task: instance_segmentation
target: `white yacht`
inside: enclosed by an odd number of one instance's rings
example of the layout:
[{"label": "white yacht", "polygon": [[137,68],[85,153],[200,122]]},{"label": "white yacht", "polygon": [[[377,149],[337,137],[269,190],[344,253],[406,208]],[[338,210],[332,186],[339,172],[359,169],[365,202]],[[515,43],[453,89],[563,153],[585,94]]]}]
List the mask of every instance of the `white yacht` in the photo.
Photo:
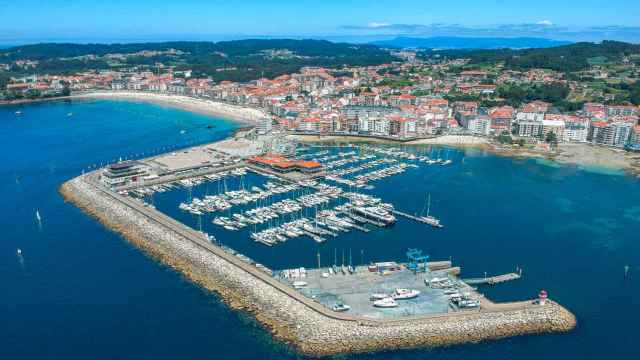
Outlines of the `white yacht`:
[{"label": "white yacht", "polygon": [[420,295],[420,291],[411,289],[402,289],[400,288],[395,290],[394,294],[392,295],[393,299],[398,300],[403,300],[412,299],[417,297]]},{"label": "white yacht", "polygon": [[389,295],[384,293],[374,293],[370,295],[370,300],[373,301],[381,300],[389,297]]},{"label": "white yacht", "polygon": [[383,299],[374,301],[372,306],[383,308],[393,308],[398,306],[398,303],[392,298],[388,297]]}]

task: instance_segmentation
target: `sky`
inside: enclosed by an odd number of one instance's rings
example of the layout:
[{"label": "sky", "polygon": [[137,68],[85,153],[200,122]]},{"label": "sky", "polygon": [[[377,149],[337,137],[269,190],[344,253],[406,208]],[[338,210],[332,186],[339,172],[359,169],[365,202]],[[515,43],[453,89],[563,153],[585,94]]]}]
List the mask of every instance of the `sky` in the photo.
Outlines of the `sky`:
[{"label": "sky", "polygon": [[506,0],[455,0],[451,1],[413,0],[368,0],[269,0],[265,1],[239,0],[128,0],[0,0],[0,43],[22,43],[40,41],[92,41],[101,42],[151,40],[216,40],[253,37],[311,37],[364,39],[406,35],[419,37],[442,36],[478,36],[509,37],[526,36],[577,41],[598,41],[606,39],[640,42],[640,0],[538,0],[534,1]]}]

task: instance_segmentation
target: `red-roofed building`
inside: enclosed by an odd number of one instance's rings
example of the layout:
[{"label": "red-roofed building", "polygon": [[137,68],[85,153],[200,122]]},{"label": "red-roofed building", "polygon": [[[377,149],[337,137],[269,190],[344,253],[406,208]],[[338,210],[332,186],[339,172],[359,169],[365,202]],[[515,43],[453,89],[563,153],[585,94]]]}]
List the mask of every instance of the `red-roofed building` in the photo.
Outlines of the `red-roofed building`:
[{"label": "red-roofed building", "polygon": [[510,131],[512,123],[514,117],[515,109],[510,106],[503,106],[501,107],[495,107],[490,109],[488,113],[491,120],[491,127],[498,132],[505,131]]},{"label": "red-roofed building", "polygon": [[279,172],[284,173],[294,171],[300,171],[306,173],[314,173],[322,170],[322,166],[319,162],[315,161],[295,160],[289,159],[281,155],[269,153],[261,156],[255,156],[248,159],[248,162],[257,166],[270,169]]}]

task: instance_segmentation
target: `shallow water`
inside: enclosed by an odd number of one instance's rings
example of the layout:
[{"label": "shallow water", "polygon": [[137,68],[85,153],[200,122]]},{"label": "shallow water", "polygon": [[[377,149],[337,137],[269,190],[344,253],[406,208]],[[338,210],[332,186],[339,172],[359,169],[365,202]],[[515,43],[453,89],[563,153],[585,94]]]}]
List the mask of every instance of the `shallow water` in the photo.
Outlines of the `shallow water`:
[{"label": "shallow water", "polygon": [[[295,358],[284,346],[272,342],[267,333],[245,316],[229,310],[215,298],[148,257],[61,199],[55,190],[63,182],[92,166],[126,157],[138,157],[175,147],[223,139],[237,126],[230,122],[155,105],[118,101],[50,102],[20,107],[0,107],[0,146],[5,155],[0,170],[0,223],[4,231],[0,241],[0,282],[3,286],[0,315],[0,359],[63,358],[71,359],[162,358],[274,359]],[[638,355],[636,331],[640,290],[640,220],[638,179],[588,172],[572,167],[551,167],[531,161],[498,157],[476,150],[451,150],[447,153],[455,162],[449,167],[432,166],[409,170],[401,175],[377,181],[372,192],[410,213],[421,211],[426,193],[432,193],[432,213],[441,218],[446,228],[439,231],[401,219],[392,229],[375,230],[367,234],[353,232],[318,246],[309,239],[293,240],[269,249],[235,233],[216,233],[223,242],[233,245],[272,267],[315,266],[317,248],[326,260],[332,259],[334,250],[352,249],[356,263],[363,249],[364,260],[403,260],[408,247],[420,247],[434,259],[453,259],[466,276],[508,272],[519,266],[525,270],[523,280],[482,289],[492,300],[530,299],[542,288],[578,316],[578,328],[569,334],[533,336],[441,349],[424,349],[359,355],[348,358],[377,359],[421,358],[452,359],[490,359],[585,358]],[[624,265],[630,265],[631,279],[624,279]],[[35,219],[36,208],[42,216],[41,227]]]}]

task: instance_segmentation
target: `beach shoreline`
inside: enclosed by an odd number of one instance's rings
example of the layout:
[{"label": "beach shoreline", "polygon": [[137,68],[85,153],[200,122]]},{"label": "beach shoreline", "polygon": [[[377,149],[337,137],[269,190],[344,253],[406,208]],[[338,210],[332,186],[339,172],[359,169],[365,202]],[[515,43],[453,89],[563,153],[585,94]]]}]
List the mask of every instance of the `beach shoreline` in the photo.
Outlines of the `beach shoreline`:
[{"label": "beach shoreline", "polygon": [[71,95],[69,98],[75,100],[94,100],[98,99],[134,101],[146,102],[179,109],[200,114],[227,119],[249,125],[253,125],[260,120],[269,117],[262,110],[218,102],[210,100],[178,95],[172,95],[153,93],[129,91],[97,91],[87,93]]},{"label": "beach shoreline", "polygon": [[322,135],[290,134],[288,138],[304,143],[336,144],[345,143],[386,144],[392,145],[409,146],[429,145],[448,146],[459,148],[473,148],[485,151],[493,155],[506,157],[538,159],[550,161],[556,164],[567,166],[575,166],[585,170],[612,173],[618,172],[640,177],[640,154],[630,153],[620,149],[616,149],[585,143],[560,143],[557,151],[542,151],[514,146],[505,146],[485,137],[452,135],[445,135],[437,137],[405,141],[372,137],[340,135]]},{"label": "beach shoreline", "polygon": [[[513,146],[505,146],[489,138],[469,135],[446,135],[410,140],[406,140],[367,136],[340,135],[290,134],[288,138],[296,141],[310,143],[359,143],[405,145],[413,146],[426,145],[449,146],[460,148],[475,148],[486,151],[494,155],[507,157],[541,159],[560,165],[573,166],[589,171],[612,173],[624,173],[640,178],[640,155],[616,149],[584,143],[561,143],[556,151],[547,152]],[[93,91],[62,97],[55,97],[40,99],[29,99],[0,103],[0,105],[21,105],[51,101],[96,100],[102,99],[146,102],[233,121],[249,126],[255,125],[257,121],[269,116],[262,110],[187,96],[135,91]]]},{"label": "beach shoreline", "polygon": [[0,102],[0,106],[15,106],[60,101],[106,100],[143,102],[175,108],[208,116],[222,118],[248,125],[255,125],[257,121],[269,117],[262,110],[240,106],[204,99],[181,95],[164,94],[147,92],[129,91],[90,91],[71,95],[34,99],[24,99]]}]

